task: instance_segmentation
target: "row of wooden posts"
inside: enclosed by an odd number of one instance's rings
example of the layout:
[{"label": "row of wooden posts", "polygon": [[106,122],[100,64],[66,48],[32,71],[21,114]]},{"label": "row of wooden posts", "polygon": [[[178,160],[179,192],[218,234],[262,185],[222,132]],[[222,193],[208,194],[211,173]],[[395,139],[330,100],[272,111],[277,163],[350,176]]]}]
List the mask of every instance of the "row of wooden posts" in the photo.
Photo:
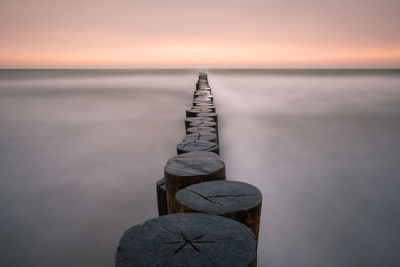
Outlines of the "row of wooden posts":
[{"label": "row of wooden posts", "polygon": [[218,119],[213,95],[206,72],[200,72],[193,96],[192,106],[186,113],[185,126],[186,134],[182,142],[177,145],[177,155],[168,160],[164,170],[164,177],[157,182],[157,198],[159,217],[151,219],[139,225],[133,226],[124,233],[119,243],[116,254],[116,266],[243,266],[257,266],[257,246],[261,212],[262,194],[256,187],[247,183],[226,180],[225,164],[219,157],[219,142]]}]

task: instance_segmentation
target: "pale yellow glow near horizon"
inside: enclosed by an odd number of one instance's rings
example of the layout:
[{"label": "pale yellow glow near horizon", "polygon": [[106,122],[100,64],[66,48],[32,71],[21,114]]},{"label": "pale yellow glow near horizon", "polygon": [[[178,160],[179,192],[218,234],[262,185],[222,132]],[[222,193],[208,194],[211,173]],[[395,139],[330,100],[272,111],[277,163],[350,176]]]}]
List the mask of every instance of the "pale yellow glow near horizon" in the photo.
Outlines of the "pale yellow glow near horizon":
[{"label": "pale yellow glow near horizon", "polygon": [[209,1],[195,4],[184,1],[169,1],[168,5],[153,1],[128,1],[118,0],[112,3],[99,0],[96,5],[85,1],[39,1],[35,4],[31,1],[5,1],[0,12],[0,33],[2,37],[0,44],[0,68],[43,68],[172,67],[375,67],[400,67],[400,20],[397,15],[400,7],[399,1],[384,0],[380,2],[367,0],[350,2],[346,1],[318,1],[314,0],[294,1],[223,1],[216,3]]},{"label": "pale yellow glow near horizon", "polygon": [[363,65],[367,66],[380,64],[389,66],[400,61],[400,49],[393,48],[389,50],[357,49],[352,48],[342,49],[320,49],[313,47],[278,46],[231,46],[227,47],[219,46],[198,46],[194,45],[178,46],[157,46],[129,48],[88,50],[84,53],[78,53],[74,51],[64,52],[41,51],[36,53],[17,53],[0,56],[0,62],[7,63],[16,67],[58,67],[62,66],[69,67],[90,67],[94,66],[125,67],[170,67],[196,67],[207,66],[224,67],[245,65],[250,66],[284,67],[297,66],[308,66],[313,67],[343,65],[344,67],[349,66]]}]

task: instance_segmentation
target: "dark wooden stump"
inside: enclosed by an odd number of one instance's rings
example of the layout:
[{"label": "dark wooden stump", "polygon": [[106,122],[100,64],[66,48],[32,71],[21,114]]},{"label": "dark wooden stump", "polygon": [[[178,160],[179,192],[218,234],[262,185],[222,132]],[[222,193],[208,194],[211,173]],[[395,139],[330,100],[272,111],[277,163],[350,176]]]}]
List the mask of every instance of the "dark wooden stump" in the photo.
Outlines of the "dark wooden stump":
[{"label": "dark wooden stump", "polygon": [[205,95],[197,96],[197,95],[193,97],[193,101],[209,101],[213,102],[214,100],[213,96],[211,95],[209,96]]},{"label": "dark wooden stump", "polygon": [[192,109],[197,109],[199,108],[204,109],[202,108],[208,109],[215,113],[216,111],[216,106],[212,104],[204,103],[196,103],[196,105],[194,105],[193,104]]},{"label": "dark wooden stump", "polygon": [[196,108],[198,107],[194,108],[193,108],[189,110],[186,110],[186,117],[196,117],[198,113],[205,113],[212,112],[212,110],[207,108],[200,107]]},{"label": "dark wooden stump", "polygon": [[[194,102],[196,102],[192,105],[195,106],[213,106],[215,107],[214,103],[213,102],[214,101],[208,100],[203,101],[201,100],[193,99]],[[212,103],[208,103],[211,101]]]},{"label": "dark wooden stump", "polygon": [[165,215],[168,214],[167,203],[166,191],[165,178],[161,178],[157,183],[156,185],[157,193],[157,198],[158,210],[159,216]]},{"label": "dark wooden stump", "polygon": [[197,97],[193,98],[193,101],[197,101],[208,102],[213,102],[213,99],[208,97]]},{"label": "dark wooden stump", "polygon": [[219,155],[219,147],[217,143],[216,143],[205,141],[200,140],[200,141],[183,142],[178,144],[177,147],[177,154],[179,155],[185,153],[199,151],[206,151],[215,153]]},{"label": "dark wooden stump", "polygon": [[216,123],[211,121],[194,121],[189,124],[189,128],[192,127],[211,127],[215,129],[216,129]]},{"label": "dark wooden stump", "polygon": [[262,196],[261,192],[254,186],[246,183],[233,181],[212,181],[191,185],[177,192],[176,198],[180,206],[179,209],[180,212],[200,212],[213,214],[223,216],[240,222],[248,226],[253,231],[258,241],[258,236],[260,223]]},{"label": "dark wooden stump", "polygon": [[199,89],[195,90],[193,95],[195,98],[196,94],[207,94],[213,96],[211,91],[212,90],[208,88],[206,89]]},{"label": "dark wooden stump", "polygon": [[214,119],[213,118],[203,117],[190,117],[185,119],[185,129],[189,128],[189,124],[196,121],[205,121],[214,122]]},{"label": "dark wooden stump", "polygon": [[213,100],[213,97],[199,96],[195,96],[194,98],[193,96],[193,101],[209,101],[213,102],[214,98]]},{"label": "dark wooden stump", "polygon": [[218,125],[218,118],[216,113],[212,113],[208,112],[206,113],[197,113],[197,117],[206,117],[213,118],[214,122],[216,122]]},{"label": "dark wooden stump", "polygon": [[197,90],[205,90],[211,92],[211,87],[208,85],[198,85],[197,88]]},{"label": "dark wooden stump", "polygon": [[167,197],[168,213],[175,213],[179,211],[178,203],[176,202],[175,195],[179,190],[193,184],[207,181],[224,180],[226,179],[225,174],[225,164],[219,157],[217,154],[210,152],[199,151],[195,152],[185,153],[174,157],[169,160],[168,161],[164,169]]},{"label": "dark wooden stump", "polygon": [[132,227],[123,234],[116,252],[116,257],[115,265],[118,267],[146,267],[150,266],[159,267],[163,266],[198,267],[238,267],[253,266],[256,255],[256,244],[253,233],[244,225],[233,220],[214,215],[198,213],[188,213],[184,214],[173,214],[155,218],[138,225]]},{"label": "dark wooden stump", "polygon": [[194,93],[194,95],[199,94],[205,94],[212,95],[210,91],[210,90],[207,89],[203,90],[199,90],[201,89],[194,91],[193,95]]},{"label": "dark wooden stump", "polygon": [[211,127],[199,126],[201,127],[190,127],[186,130],[186,134],[197,133],[207,133],[205,132],[215,133],[216,131],[216,129]]},{"label": "dark wooden stump", "polygon": [[192,105],[196,106],[198,104],[203,104],[201,103],[208,104],[213,104],[213,101],[211,100],[202,100],[194,99],[192,103]]},{"label": "dark wooden stump", "polygon": [[204,97],[213,98],[213,96],[209,91],[205,90],[197,90],[199,91],[195,91],[193,95],[193,97]]},{"label": "dark wooden stump", "polygon": [[212,142],[217,143],[217,136],[215,133],[211,133],[208,132],[204,133],[195,133],[186,135],[184,139],[183,138],[183,142],[189,142],[200,141],[200,140]]},{"label": "dark wooden stump", "polygon": [[200,72],[199,73],[199,80],[204,80],[208,82],[208,77],[206,72],[202,71]]}]

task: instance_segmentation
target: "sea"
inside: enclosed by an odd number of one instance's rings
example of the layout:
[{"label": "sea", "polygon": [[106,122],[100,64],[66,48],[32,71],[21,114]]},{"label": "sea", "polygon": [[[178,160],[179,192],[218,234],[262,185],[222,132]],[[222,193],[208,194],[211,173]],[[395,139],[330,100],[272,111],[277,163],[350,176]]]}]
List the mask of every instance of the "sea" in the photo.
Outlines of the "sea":
[{"label": "sea", "polygon": [[[400,70],[347,69],[208,69],[208,75],[218,113],[221,157],[226,165],[227,179],[248,182],[258,187],[263,195],[262,212],[258,250],[258,266],[296,267],[323,266],[400,266]],[[176,146],[184,137],[185,110],[190,107],[199,69],[86,69],[82,70],[0,70],[0,266],[113,266],[116,249],[121,235],[130,227],[157,216],[156,181],[163,177],[163,169],[168,159],[176,155]]]}]

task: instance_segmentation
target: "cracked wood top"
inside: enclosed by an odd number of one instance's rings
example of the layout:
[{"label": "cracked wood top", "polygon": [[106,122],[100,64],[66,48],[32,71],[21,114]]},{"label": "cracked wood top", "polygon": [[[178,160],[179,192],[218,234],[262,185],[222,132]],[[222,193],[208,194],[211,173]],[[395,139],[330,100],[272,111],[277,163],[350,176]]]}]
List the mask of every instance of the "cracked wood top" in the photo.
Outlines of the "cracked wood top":
[{"label": "cracked wood top", "polygon": [[256,256],[256,244],[253,233],[245,225],[230,219],[213,215],[198,213],[185,213],[183,214],[174,214],[163,216],[153,219],[147,221],[142,224],[134,226],[125,232],[120,241],[116,256],[116,266],[191,266],[198,267],[218,266],[239,267],[248,266]]},{"label": "cracked wood top", "polygon": [[188,117],[190,118],[186,118],[185,121],[190,122],[188,123],[199,121],[205,121],[214,122],[213,118],[205,117]]},{"label": "cracked wood top", "polygon": [[203,113],[197,113],[197,117],[216,117],[217,115],[216,113],[210,112],[203,112],[205,113],[201,112]]},{"label": "cracked wood top", "polygon": [[217,154],[211,152],[201,151],[192,152],[181,154],[170,159],[165,167],[165,172],[177,176],[195,176],[208,175],[221,169],[225,166],[223,161],[219,157]]},{"label": "cracked wood top", "polygon": [[176,199],[184,205],[190,208],[190,209],[202,212],[216,214],[222,214],[249,209],[261,204],[262,200],[262,193],[254,186],[246,183],[233,181],[211,181],[195,184],[187,187],[179,191],[176,195]]},{"label": "cracked wood top", "polygon": [[192,127],[211,127],[215,128],[216,127],[216,123],[212,121],[205,121],[199,120],[201,121],[195,121],[190,123],[189,125]]},{"label": "cracked wood top", "polygon": [[212,112],[212,110],[206,107],[198,106],[199,107],[195,107],[188,110],[186,111],[193,113],[209,112]]},{"label": "cracked wood top", "polygon": [[[193,99],[193,101],[203,102],[214,102],[213,98],[214,100],[213,96],[209,95],[211,96],[199,96],[195,95]],[[214,103],[210,103],[212,104]]]},{"label": "cracked wood top", "polygon": [[199,132],[204,133],[208,132],[213,133],[216,131],[214,128],[205,126],[199,126],[197,127],[190,127],[186,130],[188,134],[189,133],[195,133]]},{"label": "cracked wood top", "polygon": [[213,101],[211,100],[201,99],[195,98],[197,99],[194,99],[192,103],[196,104],[199,103],[204,103],[213,104]]},{"label": "cracked wood top", "polygon": [[216,112],[216,108],[215,105],[206,103],[193,103],[195,104],[191,107],[194,108],[206,108],[211,110],[211,112]]},{"label": "cracked wood top", "polygon": [[189,134],[184,137],[183,142],[197,141],[202,140],[207,141],[211,141],[216,140],[217,136],[215,133],[207,132],[199,132],[195,133]]},{"label": "cracked wood top", "polygon": [[209,100],[207,101],[213,100],[213,96],[210,92],[206,91],[201,91],[203,92],[198,92],[194,93],[194,99],[200,98],[204,98]]},{"label": "cracked wood top", "polygon": [[206,141],[201,140],[197,141],[183,142],[177,145],[177,149],[181,151],[187,152],[202,151],[214,151],[218,149],[219,147],[217,143]]}]

